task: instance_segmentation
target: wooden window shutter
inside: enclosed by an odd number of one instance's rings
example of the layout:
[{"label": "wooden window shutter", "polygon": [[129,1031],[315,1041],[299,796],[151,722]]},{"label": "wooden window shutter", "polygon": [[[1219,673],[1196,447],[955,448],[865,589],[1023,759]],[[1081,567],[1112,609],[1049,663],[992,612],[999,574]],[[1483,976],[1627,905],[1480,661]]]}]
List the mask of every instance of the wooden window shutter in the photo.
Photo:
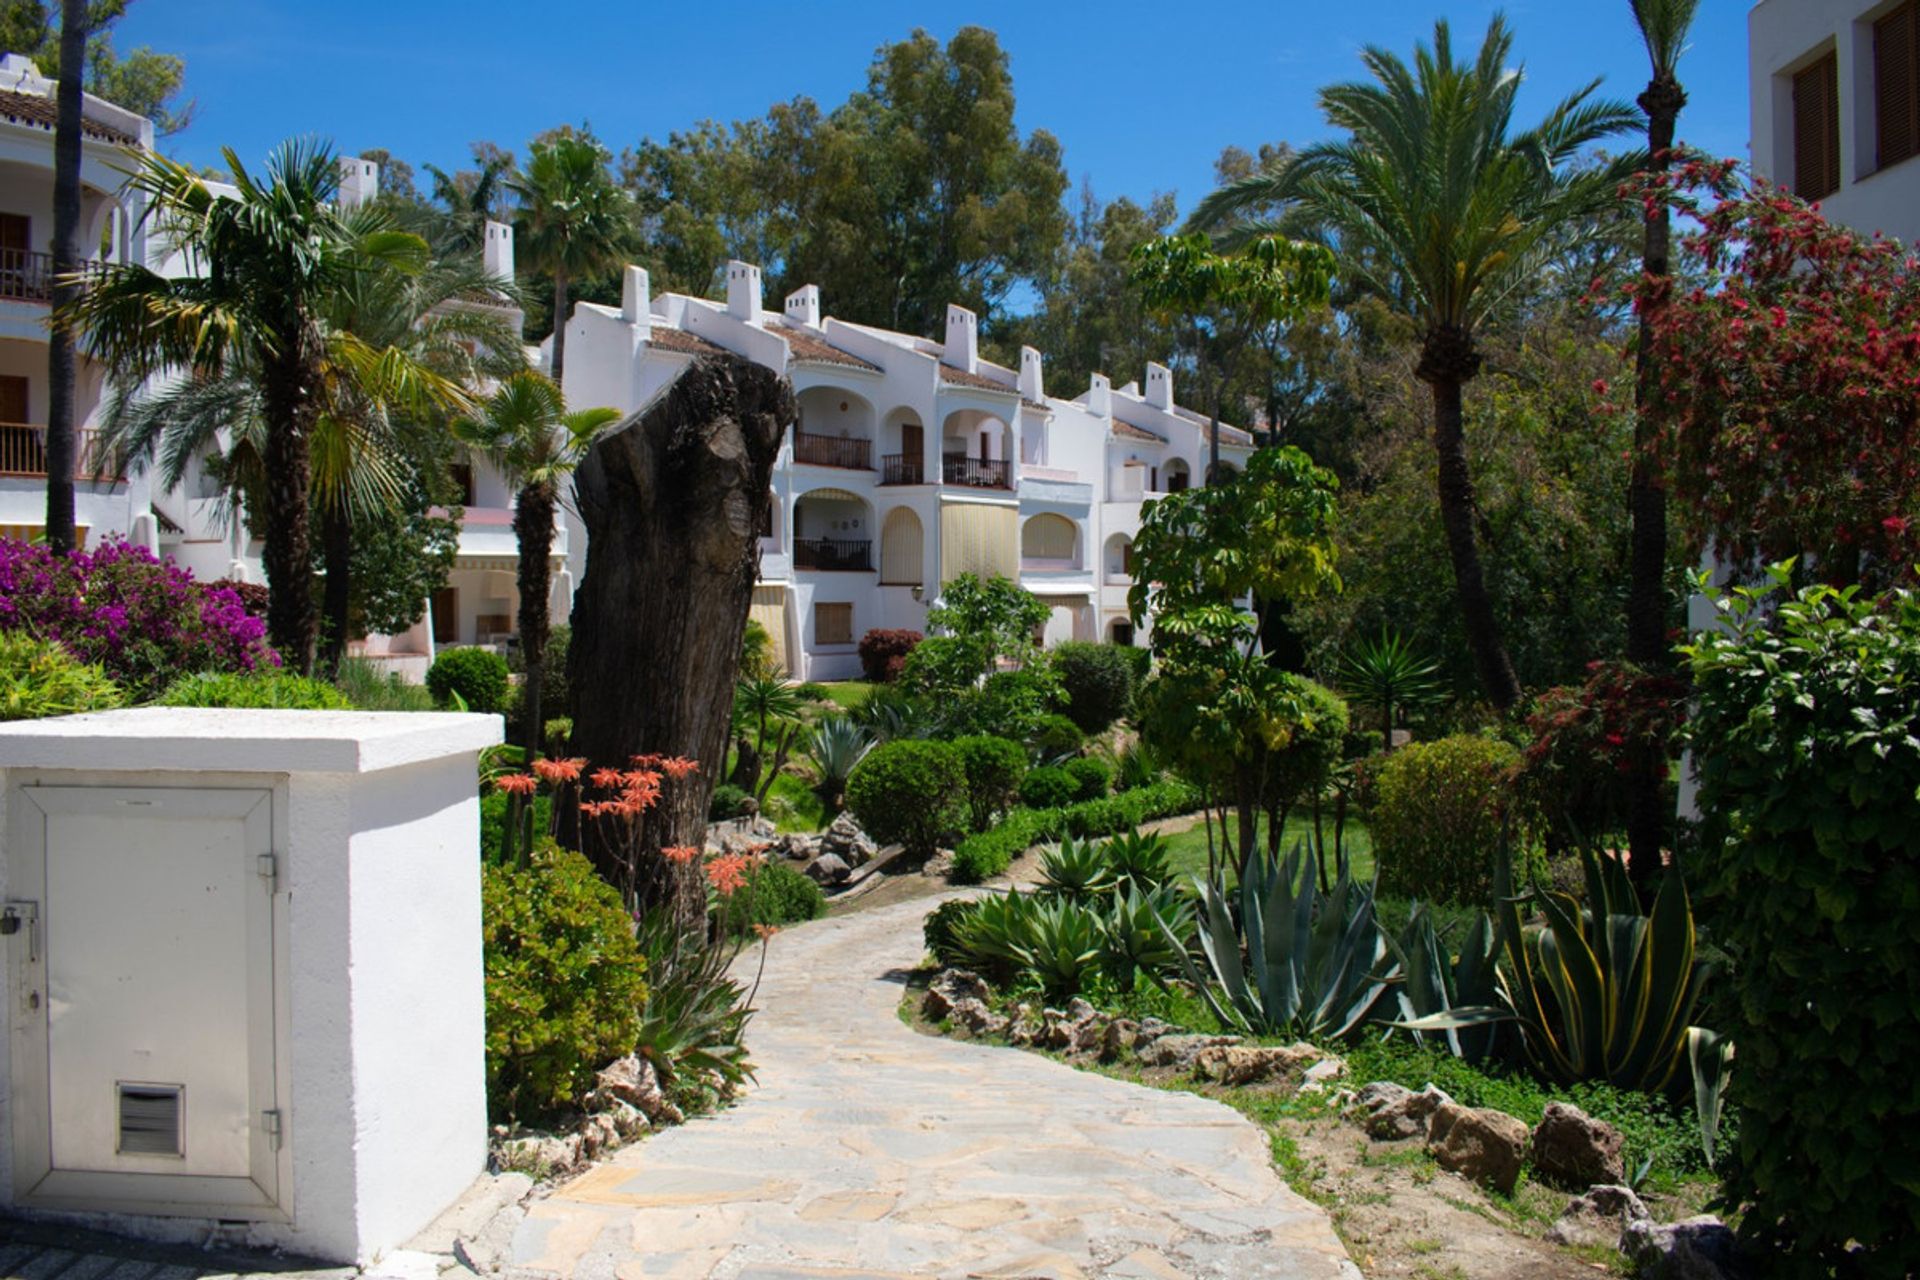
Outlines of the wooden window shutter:
[{"label": "wooden window shutter", "polygon": [[1837,56],[1831,52],[1793,76],[1794,130],[1794,193],[1807,200],[1817,200],[1836,192],[1840,186]]},{"label": "wooden window shutter", "polygon": [[1874,49],[1877,168],[1885,168],[1920,153],[1920,3],[1910,0],[1874,23]]},{"label": "wooden window shutter", "polygon": [[816,645],[832,645],[851,644],[853,640],[853,605],[849,603],[823,603],[814,605],[815,641]]}]

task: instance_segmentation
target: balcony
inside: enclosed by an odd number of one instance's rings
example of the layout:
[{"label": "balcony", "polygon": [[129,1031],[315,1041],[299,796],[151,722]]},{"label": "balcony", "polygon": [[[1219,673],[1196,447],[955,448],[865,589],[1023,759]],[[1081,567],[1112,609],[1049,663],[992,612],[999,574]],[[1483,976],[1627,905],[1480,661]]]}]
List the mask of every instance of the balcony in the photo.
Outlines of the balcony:
[{"label": "balcony", "polygon": [[796,429],[794,456],[796,463],[847,469],[872,470],[871,441],[861,438],[834,436],[803,432]]},{"label": "balcony", "polygon": [[795,568],[809,570],[863,572],[872,572],[871,540],[857,540],[830,538],[800,538],[795,541],[794,560]]},{"label": "balcony", "polygon": [[1011,489],[1011,467],[1007,459],[993,460],[951,455],[943,456],[943,479],[946,484],[985,489]]},{"label": "balcony", "polygon": [[[9,477],[46,478],[45,425],[0,423],[0,476]],[[76,432],[75,480],[118,482],[123,478],[120,467],[109,461],[96,459],[99,432],[90,428]]]},{"label": "balcony", "polygon": [[[0,247],[0,299],[51,303],[55,275],[52,254]],[[87,259],[80,264],[80,274],[91,275],[104,271],[105,263]]]},{"label": "balcony", "polygon": [[923,458],[918,454],[897,453],[882,456],[882,485],[916,485],[925,483],[925,471]]}]

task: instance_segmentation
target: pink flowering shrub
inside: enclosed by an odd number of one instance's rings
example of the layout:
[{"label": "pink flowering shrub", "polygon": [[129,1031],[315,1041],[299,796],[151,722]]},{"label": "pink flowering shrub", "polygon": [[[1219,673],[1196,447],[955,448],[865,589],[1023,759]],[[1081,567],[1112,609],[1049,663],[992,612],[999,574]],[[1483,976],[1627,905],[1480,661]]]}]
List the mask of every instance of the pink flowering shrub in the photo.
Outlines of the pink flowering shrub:
[{"label": "pink flowering shrub", "polygon": [[246,672],[278,665],[278,657],[265,641],[265,626],[232,590],[197,582],[189,572],[123,540],[111,539],[92,550],[59,557],[40,545],[0,539],[0,631],[25,633],[60,644],[82,662],[99,664],[134,702],[150,700],[177,676],[203,672]]}]

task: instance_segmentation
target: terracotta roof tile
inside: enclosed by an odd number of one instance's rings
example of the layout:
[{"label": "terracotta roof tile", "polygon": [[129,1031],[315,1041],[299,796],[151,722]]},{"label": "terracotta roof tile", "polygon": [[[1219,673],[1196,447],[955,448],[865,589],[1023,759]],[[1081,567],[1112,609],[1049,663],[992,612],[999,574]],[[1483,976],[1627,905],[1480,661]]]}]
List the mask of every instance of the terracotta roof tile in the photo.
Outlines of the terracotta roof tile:
[{"label": "terracotta roof tile", "polygon": [[[57,106],[54,100],[44,96],[13,91],[0,91],[0,117],[15,123],[28,124],[51,131],[57,123]],[[137,136],[97,121],[83,117],[82,133],[86,136],[131,146],[140,143]]]},{"label": "terracotta roof tile", "polygon": [[784,323],[778,323],[768,327],[787,341],[793,361],[800,363],[823,363],[875,372],[882,372],[878,366],[841,350],[805,329]]},{"label": "terracotta roof tile", "polygon": [[648,344],[665,351],[691,355],[720,355],[727,354],[724,349],[698,336],[679,329],[656,326],[651,329]]},{"label": "terracotta roof tile", "polygon": [[1017,389],[1003,384],[976,373],[972,373],[943,363],[939,367],[939,376],[942,383],[995,392],[1008,395],[1018,395]]},{"label": "terracotta roof tile", "polygon": [[1166,443],[1165,438],[1149,430],[1115,417],[1113,421],[1113,431],[1116,437],[1162,444]]}]

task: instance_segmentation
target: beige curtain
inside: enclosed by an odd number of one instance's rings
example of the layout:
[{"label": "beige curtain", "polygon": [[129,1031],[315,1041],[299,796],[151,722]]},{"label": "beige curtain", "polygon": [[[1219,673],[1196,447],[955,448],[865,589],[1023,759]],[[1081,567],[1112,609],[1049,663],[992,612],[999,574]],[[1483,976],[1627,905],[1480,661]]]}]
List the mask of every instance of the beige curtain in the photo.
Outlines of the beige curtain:
[{"label": "beige curtain", "polygon": [[975,503],[945,503],[941,511],[941,579],[944,584],[970,572],[984,579],[999,576],[1017,580],[1019,569],[1019,536],[1017,507]]},{"label": "beige curtain", "polygon": [[910,507],[895,507],[887,514],[881,531],[880,570],[879,582],[884,585],[918,585],[924,582],[923,554],[924,530],[917,515]]}]

